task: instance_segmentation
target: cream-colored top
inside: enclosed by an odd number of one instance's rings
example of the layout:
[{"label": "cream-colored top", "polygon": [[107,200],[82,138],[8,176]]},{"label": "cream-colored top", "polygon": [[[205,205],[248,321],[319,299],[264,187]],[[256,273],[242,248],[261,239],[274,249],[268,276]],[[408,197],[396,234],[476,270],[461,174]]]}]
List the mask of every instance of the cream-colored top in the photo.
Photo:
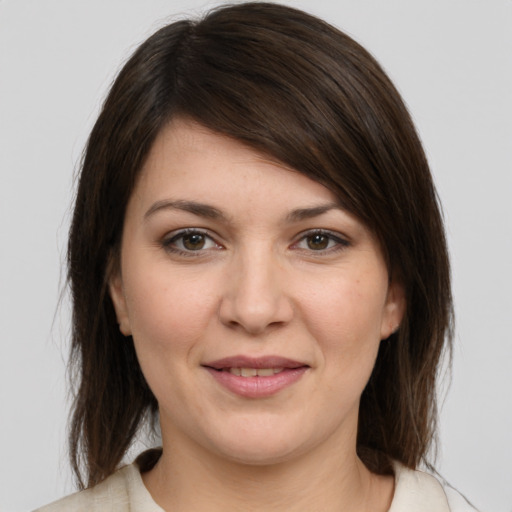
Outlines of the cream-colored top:
[{"label": "cream-colored top", "polygon": [[[163,508],[157,505],[144,485],[138,467],[134,464],[123,467],[103,482],[92,488],[71,495],[39,509],[33,512],[164,512]],[[423,472],[411,470],[395,463],[395,493],[389,512],[476,512],[458,493],[450,489],[446,491],[436,478]]]}]

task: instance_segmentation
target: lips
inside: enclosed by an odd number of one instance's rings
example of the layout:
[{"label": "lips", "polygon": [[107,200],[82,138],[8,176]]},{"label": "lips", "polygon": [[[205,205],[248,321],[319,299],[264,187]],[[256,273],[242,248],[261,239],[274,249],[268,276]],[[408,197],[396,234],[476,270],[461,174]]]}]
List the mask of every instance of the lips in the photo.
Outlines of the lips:
[{"label": "lips", "polygon": [[223,370],[233,368],[248,368],[261,369],[276,368],[291,369],[303,367],[308,365],[302,362],[295,361],[290,359],[277,356],[267,356],[254,358],[245,356],[233,356],[206,363],[203,366],[212,368],[216,370]]},{"label": "lips", "polygon": [[268,356],[255,358],[243,356],[234,356],[206,363],[202,365],[208,371],[215,381],[224,388],[237,395],[248,398],[265,398],[273,395],[297,382],[306,372],[310,367],[305,363],[277,356]]}]

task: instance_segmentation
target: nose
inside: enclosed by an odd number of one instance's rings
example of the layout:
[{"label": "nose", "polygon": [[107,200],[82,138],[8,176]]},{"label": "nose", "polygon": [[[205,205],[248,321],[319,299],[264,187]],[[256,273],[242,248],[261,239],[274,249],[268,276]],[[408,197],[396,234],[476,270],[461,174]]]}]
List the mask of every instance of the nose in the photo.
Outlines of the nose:
[{"label": "nose", "polygon": [[292,320],[294,312],[293,305],[286,282],[285,273],[276,256],[270,252],[259,250],[234,258],[227,272],[224,291],[222,295],[219,311],[220,321],[228,327],[241,329],[252,335],[262,334],[270,329],[288,324]]}]

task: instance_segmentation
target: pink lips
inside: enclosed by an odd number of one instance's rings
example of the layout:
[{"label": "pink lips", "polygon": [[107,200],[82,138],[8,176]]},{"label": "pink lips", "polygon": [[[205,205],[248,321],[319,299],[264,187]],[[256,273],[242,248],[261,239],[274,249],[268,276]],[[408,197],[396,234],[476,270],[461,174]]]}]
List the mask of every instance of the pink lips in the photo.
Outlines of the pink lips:
[{"label": "pink lips", "polygon": [[[246,398],[265,398],[275,394],[299,380],[310,367],[306,364],[277,356],[268,356],[256,358],[241,356],[234,356],[206,363],[202,365],[219,384],[233,393]],[[246,375],[252,376],[244,376],[239,373]]]}]

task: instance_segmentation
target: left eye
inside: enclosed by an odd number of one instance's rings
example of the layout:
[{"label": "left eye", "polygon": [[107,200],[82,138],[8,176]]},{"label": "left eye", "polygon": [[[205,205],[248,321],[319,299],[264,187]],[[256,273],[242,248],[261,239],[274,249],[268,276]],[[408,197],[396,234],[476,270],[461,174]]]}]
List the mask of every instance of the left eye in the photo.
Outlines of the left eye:
[{"label": "left eye", "polygon": [[193,252],[216,248],[219,247],[212,238],[204,232],[190,230],[192,231],[179,232],[166,241],[165,240],[164,244],[168,250],[174,250],[186,252]]},{"label": "left eye", "polygon": [[344,247],[348,245],[348,242],[340,237],[328,232],[323,232],[319,231],[306,234],[295,244],[295,248],[312,251],[324,251],[338,247]]}]

